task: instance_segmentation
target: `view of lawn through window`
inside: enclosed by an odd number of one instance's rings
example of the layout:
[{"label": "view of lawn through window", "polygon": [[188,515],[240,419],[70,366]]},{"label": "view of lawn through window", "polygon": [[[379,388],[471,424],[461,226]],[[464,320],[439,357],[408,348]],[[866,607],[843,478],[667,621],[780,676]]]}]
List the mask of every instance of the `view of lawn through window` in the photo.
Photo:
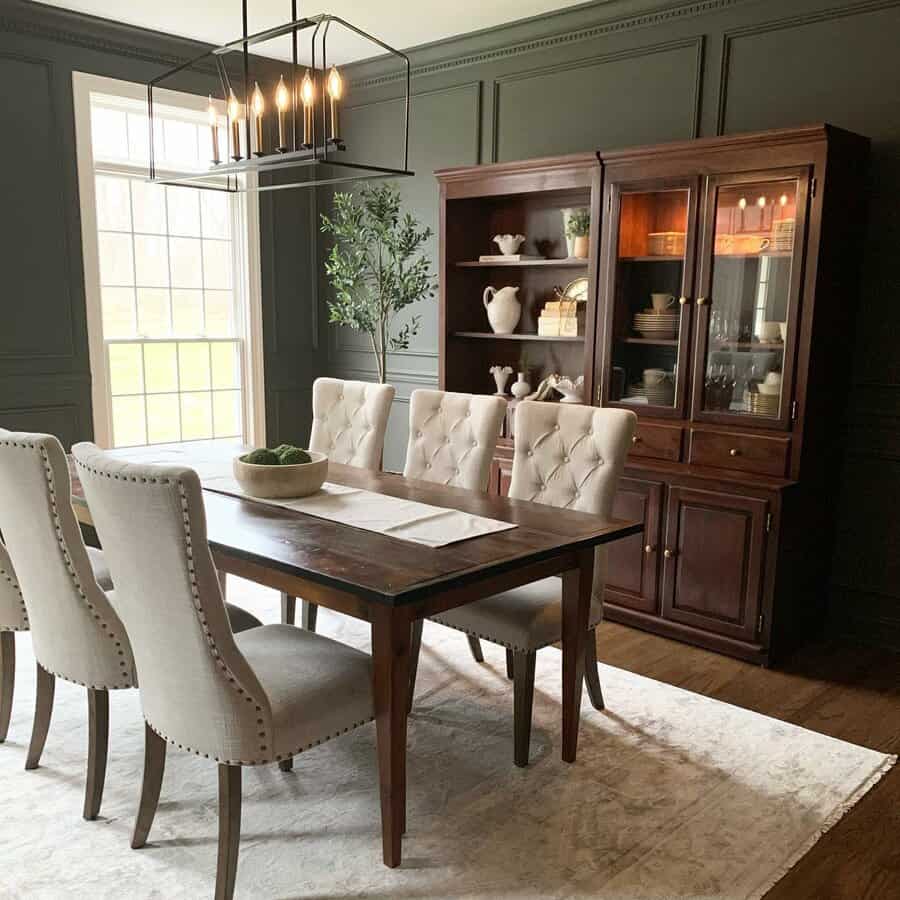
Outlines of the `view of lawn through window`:
[{"label": "view of lawn through window", "polygon": [[[91,110],[103,340],[106,356],[113,446],[123,446],[242,436],[242,324],[237,301],[240,265],[233,236],[238,212],[233,194],[221,191],[147,184],[148,130],[146,114],[129,110],[120,100],[91,94]],[[204,151],[201,135],[208,136],[208,123],[193,111],[175,111],[159,120],[154,147],[158,163],[199,164]]]}]

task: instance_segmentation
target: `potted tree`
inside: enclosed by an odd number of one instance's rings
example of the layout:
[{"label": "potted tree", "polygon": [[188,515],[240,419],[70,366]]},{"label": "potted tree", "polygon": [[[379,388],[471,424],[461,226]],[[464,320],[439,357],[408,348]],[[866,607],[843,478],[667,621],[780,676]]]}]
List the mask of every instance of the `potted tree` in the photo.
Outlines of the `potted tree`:
[{"label": "potted tree", "polygon": [[573,241],[572,257],[584,259],[588,257],[589,251],[590,211],[584,207],[572,211],[566,222],[565,230],[567,238]]},{"label": "potted tree", "polygon": [[386,382],[388,353],[407,348],[420,327],[420,316],[414,315],[401,325],[395,321],[399,313],[414,303],[434,297],[435,283],[429,258],[423,251],[423,244],[433,235],[430,228],[421,226],[409,213],[401,214],[400,191],[392,184],[365,185],[358,194],[337,192],[334,196],[332,216],[322,215],[321,231],[336,238],[324,264],[335,295],[328,301],[329,321],[334,324],[348,326],[368,335],[375,355],[379,382]]}]

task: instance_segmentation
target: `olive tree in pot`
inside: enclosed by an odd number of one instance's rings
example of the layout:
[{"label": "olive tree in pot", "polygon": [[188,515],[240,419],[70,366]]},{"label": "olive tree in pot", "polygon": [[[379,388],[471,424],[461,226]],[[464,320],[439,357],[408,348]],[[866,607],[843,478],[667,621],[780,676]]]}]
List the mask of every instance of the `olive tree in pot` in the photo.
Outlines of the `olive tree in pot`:
[{"label": "olive tree in pot", "polygon": [[436,290],[430,260],[422,247],[432,235],[432,229],[422,226],[408,213],[401,213],[400,191],[392,184],[365,185],[357,194],[337,192],[334,196],[332,216],[322,215],[321,230],[336,239],[324,263],[334,294],[328,302],[329,321],[334,324],[348,326],[368,335],[375,355],[379,382],[386,382],[388,352],[406,349],[420,328],[420,315],[411,316],[404,324],[398,326],[396,320],[399,313],[418,301],[432,298]]}]

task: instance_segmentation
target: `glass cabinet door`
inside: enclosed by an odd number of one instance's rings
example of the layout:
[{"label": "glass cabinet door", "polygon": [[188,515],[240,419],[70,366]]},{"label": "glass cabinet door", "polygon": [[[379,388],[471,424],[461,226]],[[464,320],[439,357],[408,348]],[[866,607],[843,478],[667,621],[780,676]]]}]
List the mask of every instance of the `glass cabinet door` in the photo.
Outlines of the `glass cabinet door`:
[{"label": "glass cabinet door", "polygon": [[688,179],[610,185],[609,212],[604,240],[608,255],[605,261],[606,281],[604,285],[606,318],[604,357],[606,370],[602,380],[603,404],[622,405],[654,416],[683,416],[688,354],[699,179]]},{"label": "glass cabinet door", "polygon": [[786,428],[790,420],[791,379],[800,282],[808,180],[807,170],[759,176],[716,176],[709,178],[697,313],[697,362],[693,390],[693,418]]}]

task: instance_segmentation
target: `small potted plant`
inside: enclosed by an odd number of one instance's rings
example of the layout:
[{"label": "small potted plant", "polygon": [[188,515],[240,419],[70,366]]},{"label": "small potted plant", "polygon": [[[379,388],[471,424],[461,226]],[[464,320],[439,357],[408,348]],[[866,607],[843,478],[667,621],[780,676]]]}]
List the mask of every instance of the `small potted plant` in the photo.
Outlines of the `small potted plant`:
[{"label": "small potted plant", "polygon": [[573,211],[566,223],[566,237],[573,240],[572,256],[581,259],[587,258],[589,254],[590,213],[587,208],[581,208]]}]

